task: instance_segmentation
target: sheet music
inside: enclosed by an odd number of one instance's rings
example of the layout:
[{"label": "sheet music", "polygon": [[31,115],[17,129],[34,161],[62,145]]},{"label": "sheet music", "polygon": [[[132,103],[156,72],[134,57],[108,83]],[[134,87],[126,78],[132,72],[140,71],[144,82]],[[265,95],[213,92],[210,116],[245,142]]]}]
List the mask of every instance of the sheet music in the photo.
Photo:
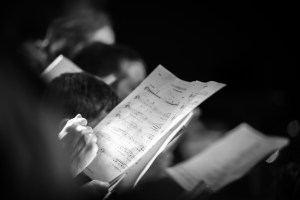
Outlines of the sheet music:
[{"label": "sheet music", "polygon": [[271,153],[286,146],[289,142],[288,138],[268,136],[264,135],[247,124],[243,123],[231,131],[222,138],[202,152],[188,160],[166,170],[172,178],[173,177],[175,181],[188,191],[192,190],[200,181],[205,181],[211,189],[218,190],[233,181],[241,177],[246,173],[257,163],[266,156]]},{"label": "sheet music", "polygon": [[192,111],[185,117],[174,127],[157,142],[146,154],[127,170],[126,175],[120,184],[119,183],[118,189],[119,191],[131,189],[136,186],[136,185],[147,171],[161,152],[168,148],[170,148],[176,143],[171,143],[170,140],[175,139],[174,136],[178,133],[184,130],[185,126],[186,127],[193,115]]},{"label": "sheet music", "polygon": [[206,83],[204,83],[199,81],[195,81],[194,85],[191,91],[191,92],[186,100],[186,101],[180,108],[180,112],[178,112],[177,120],[175,120],[173,121],[171,126],[175,125],[178,121],[178,119],[183,119],[181,118],[189,113],[209,97],[225,86],[225,84],[221,84],[214,81],[210,81]]},{"label": "sheet music", "polygon": [[[179,117],[179,113],[182,112],[182,108],[187,106],[188,98],[194,90],[196,82],[188,82],[181,80],[160,65],[127,97],[96,126],[94,130],[98,138],[98,143],[99,149],[97,157],[85,171],[86,174],[94,179],[105,181],[110,181],[124,172],[135,163],[166,133],[172,128],[171,123],[175,121],[180,121],[184,116]],[[210,87],[209,82],[206,86]],[[222,86],[225,84],[218,83]]]},{"label": "sheet music", "polygon": [[62,55],[60,55],[40,74],[41,78],[47,82],[47,83],[64,73],[74,73],[83,72],[83,70],[67,58]]}]

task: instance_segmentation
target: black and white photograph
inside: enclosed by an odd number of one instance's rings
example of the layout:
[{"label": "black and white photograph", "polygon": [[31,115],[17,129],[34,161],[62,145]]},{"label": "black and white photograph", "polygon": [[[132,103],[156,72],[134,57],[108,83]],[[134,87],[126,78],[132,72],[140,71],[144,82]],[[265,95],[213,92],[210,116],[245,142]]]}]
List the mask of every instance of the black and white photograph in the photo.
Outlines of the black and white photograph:
[{"label": "black and white photograph", "polygon": [[35,200],[300,200],[300,115],[299,102],[300,33],[299,29],[300,17],[299,7],[296,1],[277,1],[263,0],[231,1],[109,0],[4,0],[0,5],[0,100],[1,194],[1,199],[16,200],[26,199]]}]

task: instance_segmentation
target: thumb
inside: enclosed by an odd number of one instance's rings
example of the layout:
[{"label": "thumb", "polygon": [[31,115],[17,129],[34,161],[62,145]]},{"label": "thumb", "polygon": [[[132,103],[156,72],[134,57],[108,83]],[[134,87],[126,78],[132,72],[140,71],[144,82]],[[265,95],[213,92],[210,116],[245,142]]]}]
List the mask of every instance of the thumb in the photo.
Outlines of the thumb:
[{"label": "thumb", "polygon": [[103,196],[103,198],[108,191],[110,185],[109,184],[109,183],[96,180],[93,180],[83,185],[82,188],[83,189],[87,192],[93,195],[98,196]]},{"label": "thumb", "polygon": [[75,118],[82,118],[82,115],[81,114],[77,114]]}]

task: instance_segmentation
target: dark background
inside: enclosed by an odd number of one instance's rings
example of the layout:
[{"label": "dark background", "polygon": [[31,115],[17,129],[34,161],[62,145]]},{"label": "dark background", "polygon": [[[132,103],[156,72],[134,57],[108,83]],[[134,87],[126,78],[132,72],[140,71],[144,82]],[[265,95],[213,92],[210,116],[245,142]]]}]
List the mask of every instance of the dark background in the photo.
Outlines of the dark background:
[{"label": "dark background", "polygon": [[[296,70],[299,65],[298,55],[299,51],[299,8],[295,1],[210,1],[205,3],[193,1],[171,1],[155,0],[149,1],[117,0],[92,1],[95,8],[105,10],[110,14],[116,34],[117,43],[127,45],[139,51],[147,63],[149,73],[160,63],[180,78],[189,81],[197,80],[202,81],[212,80],[225,83],[228,85],[202,105],[205,115],[227,121],[233,126],[243,120],[258,125],[267,121],[268,127],[275,124],[283,130],[288,122],[298,118],[298,74]],[[47,27],[53,18],[58,17],[76,1],[72,0],[47,0],[41,1],[32,0],[28,1],[3,1],[1,7],[1,50],[13,53],[20,43],[28,39],[43,38]]]},{"label": "dark background", "polygon": [[[154,0],[150,1],[118,0],[92,1],[96,9],[103,9],[109,13],[112,19],[117,43],[127,45],[138,51],[146,61],[149,73],[160,63],[180,78],[189,81],[198,80],[203,82],[211,80],[226,83],[226,87],[211,97],[200,106],[203,112],[203,119],[208,121],[213,120],[224,122],[230,127],[245,121],[267,134],[288,135],[287,127],[291,121],[298,120],[298,129],[294,127],[294,133],[299,133],[299,76],[297,70],[299,66],[299,55],[300,35],[298,30],[300,15],[296,1],[211,1],[207,2],[185,1],[172,1]],[[0,40],[0,58],[15,55],[20,44],[26,40],[43,38],[47,27],[53,19],[61,16],[76,0],[40,0],[14,1],[1,1],[0,8],[1,31]],[[237,190],[245,179],[235,183],[235,187],[229,188],[229,194],[238,194],[243,197],[250,196],[249,193],[262,195],[260,188],[269,187],[269,183],[252,180],[255,187]],[[260,174],[247,177],[259,177]],[[256,169],[251,173],[257,173]]]}]

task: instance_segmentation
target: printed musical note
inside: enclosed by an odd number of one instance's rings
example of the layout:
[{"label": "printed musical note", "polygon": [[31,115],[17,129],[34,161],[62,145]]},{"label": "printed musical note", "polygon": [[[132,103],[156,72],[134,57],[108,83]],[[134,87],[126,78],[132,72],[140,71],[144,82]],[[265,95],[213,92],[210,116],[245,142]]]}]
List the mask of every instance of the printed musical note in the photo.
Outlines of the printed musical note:
[{"label": "printed musical note", "polygon": [[163,97],[159,96],[158,92],[154,92],[149,86],[147,86],[143,89],[147,91],[159,99],[170,105],[174,106],[178,106],[179,105],[179,101],[177,100],[175,100],[175,98],[173,94],[174,93],[169,92],[168,94]]},{"label": "printed musical note", "polygon": [[[188,82],[181,80],[161,66],[159,66],[130,94],[105,117],[94,129],[98,139],[98,145],[101,149],[89,168],[93,173],[87,172],[90,176],[103,181],[110,181],[127,171],[126,170],[135,163],[169,131],[174,125],[184,117],[186,112],[189,112],[197,105],[193,103],[198,103],[207,97],[198,98],[199,94],[205,85],[209,86],[204,90],[208,92],[208,96],[214,92],[210,90],[211,84],[204,84],[200,82]],[[221,86],[213,86],[216,88]]]},{"label": "printed musical note", "polygon": [[161,99],[161,97],[157,95],[154,91],[151,90],[149,86],[147,86],[143,89],[149,92],[155,96],[159,99]]}]

